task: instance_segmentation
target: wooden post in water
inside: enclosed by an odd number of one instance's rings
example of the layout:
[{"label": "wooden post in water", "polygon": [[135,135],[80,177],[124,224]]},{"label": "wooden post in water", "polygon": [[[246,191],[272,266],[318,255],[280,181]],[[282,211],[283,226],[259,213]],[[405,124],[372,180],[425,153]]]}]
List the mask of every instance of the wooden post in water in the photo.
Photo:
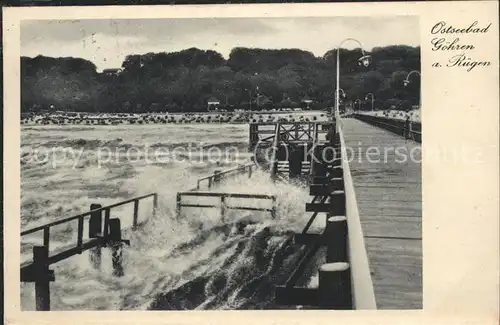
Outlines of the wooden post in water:
[{"label": "wooden post in water", "polygon": [[[89,220],[89,238],[97,238],[103,235],[102,226],[102,211],[98,211],[92,213]],[[89,250],[89,260],[91,264],[94,269],[100,269],[101,265],[101,245],[97,245],[99,246],[94,247]],[[98,204],[90,204],[90,210],[94,210],[102,208],[102,205]]]},{"label": "wooden post in water", "polygon": [[48,248],[44,246],[33,246],[33,261],[34,265],[35,285],[36,307],[36,311],[50,311],[50,282],[54,280],[54,274],[52,270],[49,270],[48,252]]},{"label": "wooden post in water", "polygon": [[124,275],[124,272],[122,262],[122,247],[123,245],[121,235],[121,226],[120,219],[116,218],[109,219],[109,234],[108,239],[109,239],[108,243],[111,249],[112,258],[113,274],[114,275],[119,277]]},{"label": "wooden post in water", "polygon": [[323,234],[324,242],[327,246],[326,263],[347,262],[347,220],[345,216],[337,216],[328,218],[325,230]]},{"label": "wooden post in water", "polygon": [[352,305],[350,283],[350,267],[348,263],[339,262],[337,263],[331,263],[323,264],[319,269],[319,280],[318,291],[319,305],[324,308],[332,309],[352,309]]},{"label": "wooden post in water", "polygon": [[252,167],[254,166],[250,165],[248,167],[248,177],[251,178],[252,174]]}]

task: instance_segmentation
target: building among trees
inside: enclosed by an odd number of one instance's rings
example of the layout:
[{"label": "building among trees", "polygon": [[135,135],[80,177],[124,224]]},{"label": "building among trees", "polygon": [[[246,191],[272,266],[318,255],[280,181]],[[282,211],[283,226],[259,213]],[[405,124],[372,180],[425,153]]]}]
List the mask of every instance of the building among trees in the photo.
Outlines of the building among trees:
[{"label": "building among trees", "polygon": [[313,101],[312,101],[307,95],[300,101],[305,104],[307,109],[310,109],[310,107]]},{"label": "building among trees", "polygon": [[212,97],[209,98],[207,102],[207,110],[210,111],[214,111],[218,110],[220,105],[220,101],[216,98],[212,96]]}]

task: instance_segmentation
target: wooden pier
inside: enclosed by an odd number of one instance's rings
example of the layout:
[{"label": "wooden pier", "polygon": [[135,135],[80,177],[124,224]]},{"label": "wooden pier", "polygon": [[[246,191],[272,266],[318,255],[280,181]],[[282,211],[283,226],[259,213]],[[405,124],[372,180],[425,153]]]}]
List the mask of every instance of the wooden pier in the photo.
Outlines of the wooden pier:
[{"label": "wooden pier", "polygon": [[[342,126],[346,145],[354,150],[349,163],[368,255],[378,309],[422,309],[422,210],[420,150],[420,144],[354,118],[342,120]],[[376,148],[380,153],[388,152],[387,159],[380,157],[382,161],[368,160],[365,154],[369,148]],[[395,148],[400,148],[400,152],[414,152],[413,160],[409,155],[406,161],[398,163]]]}]

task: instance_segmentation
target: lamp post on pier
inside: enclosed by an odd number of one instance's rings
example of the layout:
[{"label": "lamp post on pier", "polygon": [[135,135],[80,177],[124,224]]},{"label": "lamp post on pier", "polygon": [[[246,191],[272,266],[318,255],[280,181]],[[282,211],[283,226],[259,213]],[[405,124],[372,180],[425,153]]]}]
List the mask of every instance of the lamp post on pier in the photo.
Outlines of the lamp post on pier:
[{"label": "lamp post on pier", "polygon": [[252,98],[251,89],[244,89],[248,91],[249,97],[249,111],[253,110],[252,109],[252,105],[251,104]]},{"label": "lamp post on pier", "polygon": [[[360,45],[361,51],[362,51],[362,55],[363,56],[358,59],[358,65],[366,67],[370,66],[371,56],[366,54],[360,41],[354,38],[347,38],[340,42],[340,43],[337,48],[336,72],[336,105],[334,109],[338,112],[339,108],[339,104],[340,100],[339,101],[340,85],[340,51],[341,47],[345,42],[349,41],[353,41]],[[335,116],[335,112],[332,112],[332,116]]]},{"label": "lamp post on pier", "polygon": [[256,101],[257,109],[259,109],[259,106],[260,102],[259,104],[260,95],[259,90],[259,86],[256,86],[256,97],[257,95]]},{"label": "lamp post on pier", "polygon": [[368,100],[368,96],[371,96],[371,110],[374,111],[374,97],[373,93],[369,93],[365,96],[365,100]]},{"label": "lamp post on pier", "polygon": [[[420,72],[416,70],[411,70],[413,71],[410,71],[403,82],[404,86],[406,87],[411,83],[410,79],[409,79],[412,74],[418,74],[421,78],[421,74]],[[420,84],[419,95],[419,107],[421,107],[421,86]]]},{"label": "lamp post on pier", "polygon": [[359,98],[354,101],[354,107],[358,101],[359,102],[358,111],[361,107],[361,103],[362,104],[361,100]]}]

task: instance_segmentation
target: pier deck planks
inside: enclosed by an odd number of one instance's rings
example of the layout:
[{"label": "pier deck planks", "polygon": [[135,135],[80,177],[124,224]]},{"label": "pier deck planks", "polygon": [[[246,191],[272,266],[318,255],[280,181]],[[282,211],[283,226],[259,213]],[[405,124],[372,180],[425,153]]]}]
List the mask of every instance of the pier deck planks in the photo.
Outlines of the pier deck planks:
[{"label": "pier deck planks", "polygon": [[[422,274],[421,183],[420,144],[412,141],[407,141],[401,137],[358,120],[349,118],[341,121],[350,160],[350,165],[370,266],[378,309],[422,309]],[[381,153],[370,155],[371,162],[365,153],[368,151]],[[399,148],[399,155],[395,155],[395,148]],[[406,154],[407,159],[403,161],[402,154]],[[377,237],[398,237],[396,238],[375,238]],[[409,159],[411,153],[415,159]]]}]

